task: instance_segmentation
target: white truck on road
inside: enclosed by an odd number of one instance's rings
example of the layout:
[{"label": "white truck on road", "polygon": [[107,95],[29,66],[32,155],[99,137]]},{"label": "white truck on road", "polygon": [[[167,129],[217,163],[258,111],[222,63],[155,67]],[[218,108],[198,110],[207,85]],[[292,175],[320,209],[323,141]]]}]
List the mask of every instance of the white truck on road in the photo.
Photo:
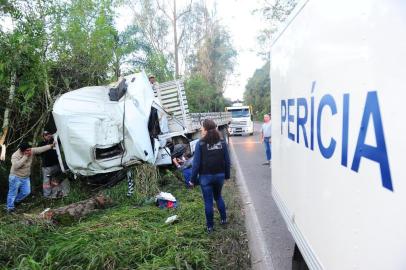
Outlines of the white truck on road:
[{"label": "white truck on road", "polygon": [[286,25],[272,41],[271,52],[271,103],[273,124],[272,149],[272,194],[298,247],[295,251],[294,266],[305,263],[300,261],[301,254],[309,269],[345,270],[349,269],[370,270],[406,270],[406,172],[405,168],[406,132],[403,110],[406,97],[406,2],[395,0],[360,0],[356,1],[306,0],[297,5]]},{"label": "white truck on road", "polygon": [[229,126],[229,130],[228,130],[230,135],[253,135],[254,129],[254,125],[252,111],[251,106],[247,106],[242,104],[243,103],[235,103],[230,107],[226,107],[226,112],[230,112],[232,120]]}]

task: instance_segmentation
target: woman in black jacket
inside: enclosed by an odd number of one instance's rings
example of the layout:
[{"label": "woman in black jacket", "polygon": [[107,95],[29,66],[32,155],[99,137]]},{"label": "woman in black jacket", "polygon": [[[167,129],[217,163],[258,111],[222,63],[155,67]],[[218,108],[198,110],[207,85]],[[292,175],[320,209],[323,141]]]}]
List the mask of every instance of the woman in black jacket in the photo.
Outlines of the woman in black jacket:
[{"label": "woman in black jacket", "polygon": [[213,215],[213,198],[215,201],[220,214],[221,220],[221,224],[227,224],[226,209],[221,193],[224,181],[226,179],[230,179],[230,160],[227,145],[225,142],[220,139],[220,135],[217,130],[216,125],[212,120],[206,119],[203,123],[201,130],[202,134],[202,138],[196,145],[192,169],[192,174],[191,181],[193,185],[200,183],[205,205],[205,210],[207,230],[209,233],[212,232],[214,226]]}]

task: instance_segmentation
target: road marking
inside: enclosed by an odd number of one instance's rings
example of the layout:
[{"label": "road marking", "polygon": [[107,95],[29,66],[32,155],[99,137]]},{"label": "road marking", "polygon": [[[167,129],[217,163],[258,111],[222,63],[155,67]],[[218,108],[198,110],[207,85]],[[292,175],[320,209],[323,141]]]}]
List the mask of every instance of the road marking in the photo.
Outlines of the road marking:
[{"label": "road marking", "polygon": [[244,176],[235,151],[232,145],[230,148],[235,169],[236,169],[238,187],[239,187],[243,202],[245,203],[244,209],[245,211],[245,222],[247,230],[248,238],[248,242],[252,259],[252,263],[253,269],[264,270],[275,270],[271,255],[265,244],[265,238],[256,213],[254,205],[252,202],[250,194],[248,189],[246,185],[245,177]]}]

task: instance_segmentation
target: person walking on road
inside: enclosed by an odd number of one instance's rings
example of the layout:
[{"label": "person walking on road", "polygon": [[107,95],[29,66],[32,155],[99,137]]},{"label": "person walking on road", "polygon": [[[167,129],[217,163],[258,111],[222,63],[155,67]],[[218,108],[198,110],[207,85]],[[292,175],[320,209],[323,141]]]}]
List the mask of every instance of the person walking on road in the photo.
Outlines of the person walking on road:
[{"label": "person walking on road", "polygon": [[271,118],[269,114],[265,114],[264,117],[264,123],[262,124],[261,131],[261,142],[262,140],[265,146],[266,162],[262,165],[266,165],[270,166],[271,162]]},{"label": "person walking on road", "polygon": [[191,182],[194,186],[200,182],[201,189],[203,196],[205,206],[206,224],[208,233],[212,233],[214,226],[213,199],[215,200],[221,219],[220,223],[224,225],[227,223],[226,208],[221,194],[224,181],[230,178],[230,160],[227,145],[224,141],[220,140],[220,135],[217,130],[216,125],[212,120],[206,119],[203,123],[201,130],[202,138],[196,145],[192,168],[192,173]]},{"label": "person walking on road", "polygon": [[[46,198],[50,198],[52,193],[51,176],[56,174],[61,171],[59,164],[58,157],[55,149],[49,149],[40,155],[42,160],[43,192],[43,196]],[[53,137],[51,133],[47,131],[43,131],[43,141],[38,146],[43,146],[48,145],[53,143]]]},{"label": "person walking on road", "polygon": [[31,166],[33,159],[33,155],[40,154],[53,148],[54,144],[50,144],[42,147],[31,148],[29,144],[24,142],[19,145],[19,149],[12,155],[11,160],[12,165],[10,170],[9,181],[9,187],[7,199],[7,204],[6,208],[8,213],[14,212],[15,208],[15,203],[19,203],[28,196],[31,192],[30,182]]}]

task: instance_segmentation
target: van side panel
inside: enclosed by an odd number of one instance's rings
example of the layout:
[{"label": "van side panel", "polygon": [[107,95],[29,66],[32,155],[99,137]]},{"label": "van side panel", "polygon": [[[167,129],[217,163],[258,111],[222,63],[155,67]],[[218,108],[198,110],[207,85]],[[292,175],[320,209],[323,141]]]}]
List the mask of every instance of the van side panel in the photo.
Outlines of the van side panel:
[{"label": "van side panel", "polygon": [[384,1],[372,0],[361,0],[355,1],[311,0],[296,8],[303,8],[271,46],[271,103],[273,124],[272,149],[272,181],[273,195],[310,269],[406,269],[406,161],[406,128],[403,110],[406,96],[406,2],[393,0]]}]

